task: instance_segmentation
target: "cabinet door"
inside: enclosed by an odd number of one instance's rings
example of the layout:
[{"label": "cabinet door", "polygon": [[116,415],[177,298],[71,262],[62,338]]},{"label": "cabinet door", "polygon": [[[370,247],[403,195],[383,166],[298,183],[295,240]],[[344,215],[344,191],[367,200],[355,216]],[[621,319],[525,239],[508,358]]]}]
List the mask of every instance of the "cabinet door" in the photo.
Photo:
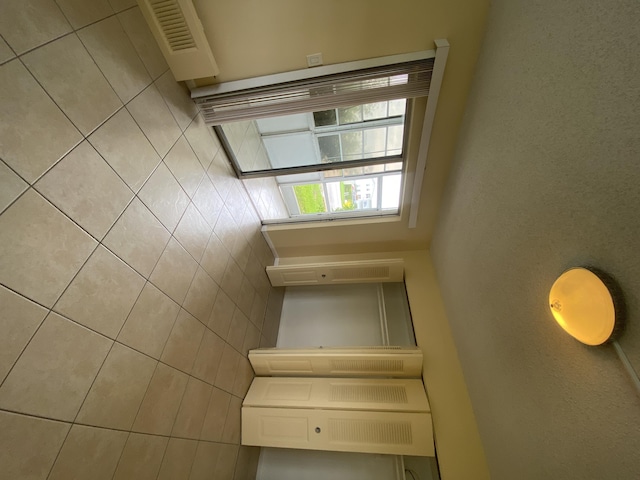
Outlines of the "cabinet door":
[{"label": "cabinet door", "polygon": [[422,381],[415,379],[360,379],[338,378],[309,378],[255,377],[243,403],[244,406],[263,407],[321,408],[326,409],[384,411],[429,412],[430,410]]},{"label": "cabinet door", "polygon": [[434,449],[431,418],[430,413],[378,412],[250,407],[243,406],[242,411],[242,445],[367,453],[424,456],[434,456]]},{"label": "cabinet door", "polygon": [[381,376],[409,378],[419,378],[422,372],[423,358],[421,349],[417,347],[407,347],[388,346],[386,347],[285,349],[276,348],[272,349],[260,349],[250,350],[249,359],[257,376],[321,376],[352,377]]}]

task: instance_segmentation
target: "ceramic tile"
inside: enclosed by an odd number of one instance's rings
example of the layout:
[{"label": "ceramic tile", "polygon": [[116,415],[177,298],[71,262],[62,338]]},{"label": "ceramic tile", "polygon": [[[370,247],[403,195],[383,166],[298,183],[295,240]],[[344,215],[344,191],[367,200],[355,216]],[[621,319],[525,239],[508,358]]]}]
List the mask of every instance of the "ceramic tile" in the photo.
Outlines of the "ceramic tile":
[{"label": "ceramic tile", "polygon": [[252,306],[251,313],[249,318],[252,323],[261,331],[262,327],[266,310],[266,302],[259,294],[255,294]]},{"label": "ceramic tile", "polygon": [[251,203],[240,181],[233,183],[225,200],[225,204],[232,218],[237,219],[237,223],[244,216],[246,208],[251,205]]},{"label": "ceramic tile", "polygon": [[233,251],[237,236],[239,235],[239,230],[232,216],[225,206],[221,211],[217,222],[215,226],[214,231],[224,246],[227,251],[231,253]]},{"label": "ceramic tile", "polygon": [[229,408],[226,419],[222,438],[222,442],[238,444],[240,442],[241,422],[241,411],[242,399],[232,395],[230,402]]},{"label": "ceramic tile", "polygon": [[242,350],[245,335],[249,321],[247,317],[237,308],[234,311],[226,341],[238,351]]},{"label": "ceramic tile", "polygon": [[15,51],[20,54],[63,35],[71,31],[71,27],[58,7],[53,0],[3,0],[0,4],[0,31],[2,35]]},{"label": "ceramic tile", "polygon": [[196,319],[184,310],[181,310],[177,318],[161,357],[162,361],[178,369],[190,374],[204,333],[205,327]]},{"label": "ceramic tile", "polygon": [[255,295],[255,290],[246,276],[243,276],[243,278],[238,299],[238,306],[243,313],[248,316],[250,315]]},{"label": "ceramic tile", "polygon": [[181,402],[188,380],[188,376],[166,365],[159,363],[149,385],[133,426],[133,431],[161,435],[169,435]]},{"label": "ceramic tile", "polygon": [[192,120],[198,112],[198,108],[190,96],[190,92],[183,82],[177,82],[174,78],[172,72],[169,70],[156,80],[155,84],[161,93],[180,128],[183,131],[188,127]]},{"label": "ceramic tile", "polygon": [[101,239],[123,211],[133,196],[133,193],[98,154],[89,143],[85,141],[78,146],[36,183],[35,187],[38,191],[96,238]]},{"label": "ceramic tile", "polygon": [[174,230],[185,211],[189,203],[189,198],[172,175],[167,167],[162,162],[139,192],[139,197],[145,204],[165,226],[171,232]]},{"label": "ceramic tile", "polygon": [[186,130],[184,134],[192,147],[205,170],[208,169],[214,157],[220,148],[220,144],[213,130],[210,126],[205,125],[204,120],[198,114]]},{"label": "ceramic tile", "polygon": [[126,103],[151,83],[151,79],[128,37],[117,18],[113,16],[85,28],[78,32],[79,37],[122,102]]},{"label": "ceramic tile", "polygon": [[158,480],[167,480],[188,479],[189,474],[194,460],[199,442],[193,440],[189,440],[174,438],[170,438],[162,463],[160,471],[158,476]]},{"label": "ceramic tile", "polygon": [[221,448],[220,444],[200,441],[198,445],[192,468],[190,473],[189,480],[208,480],[212,478],[218,478],[214,474]]},{"label": "ceramic tile", "polygon": [[196,357],[192,372],[192,375],[210,384],[214,384],[224,348],[224,340],[208,329],[206,329]]},{"label": "ceramic tile", "polygon": [[225,200],[233,183],[238,181],[231,167],[228,159],[222,148],[220,148],[214,157],[207,171],[207,173],[213,183],[221,198]]},{"label": "ceramic tile", "polygon": [[56,0],[58,4],[74,28],[77,29],[89,24],[100,20],[114,13],[113,9],[107,0]]},{"label": "ceramic tile", "polygon": [[231,398],[230,394],[214,386],[211,396],[201,432],[201,438],[205,440],[218,442],[222,440],[223,431]]},{"label": "ceramic tile", "polygon": [[123,327],[118,337],[118,341],[155,358],[159,359],[172,329],[180,309],[179,305],[174,302],[167,296],[150,283],[147,283],[141,293]]},{"label": "ceramic tile", "polygon": [[191,255],[195,259],[199,261],[203,254],[209,239],[211,232],[211,228],[199,212],[192,202],[187,208],[183,216],[174,232],[174,236]]},{"label": "ceramic tile", "polygon": [[228,261],[229,257],[230,256],[214,232],[210,237],[206,248],[200,263],[207,273],[219,284],[222,282]]},{"label": "ceramic tile", "polygon": [[70,421],[74,419],[91,385],[111,346],[111,341],[55,314],[51,313],[34,336],[0,389],[0,407],[16,411],[57,419]]},{"label": "ceramic tile", "polygon": [[116,470],[113,480],[155,480],[158,474],[165,451],[169,440],[165,437],[132,433],[129,436]]},{"label": "ceramic tile", "polygon": [[218,289],[217,285],[202,268],[199,267],[194,277],[184,302],[183,307],[204,324],[206,324],[210,316],[215,300]]},{"label": "ceramic tile", "polygon": [[169,68],[139,8],[136,7],[118,14],[118,18],[134,46],[136,51],[153,79],[157,78]]},{"label": "ceramic tile", "polygon": [[189,196],[193,197],[205,173],[193,151],[183,135],[182,135],[164,159],[164,162]]},{"label": "ceramic tile", "polygon": [[47,306],[52,306],[95,247],[96,242],[47,202],[33,190],[29,190],[0,216],[0,243],[3,247],[0,251],[0,282],[26,296]]},{"label": "ceramic tile", "polygon": [[129,8],[136,6],[137,4],[136,0],[109,0],[109,2],[111,6],[116,12],[120,12]]},{"label": "ceramic tile", "polygon": [[236,262],[241,269],[241,270],[245,271],[250,257],[251,251],[251,247],[248,241],[244,238],[243,234],[239,231],[232,249],[231,253]]},{"label": "ceramic tile", "polygon": [[176,141],[181,136],[181,131],[170,112],[157,88],[152,84],[130,102],[127,104],[127,108],[130,113],[161,157],[164,157]]},{"label": "ceramic tile", "polygon": [[205,219],[213,230],[224,204],[213,185],[207,176],[205,176],[200,184],[196,193],[193,198],[193,202],[197,207]]},{"label": "ceramic tile", "polygon": [[111,480],[129,433],[111,430],[78,425],[74,425],[68,435],[51,472],[49,479],[56,480],[78,479],[82,478],[96,480]]},{"label": "ceramic tile", "polygon": [[145,277],[150,275],[169,241],[170,234],[157,218],[139,200],[135,198],[109,232],[103,241],[106,246]]},{"label": "ceramic tile", "polygon": [[0,338],[0,383],[1,383],[40,324],[47,314],[47,310],[23,297],[5,288],[0,285],[0,305],[2,305],[2,315],[0,315],[0,330],[2,334]]},{"label": "ceramic tile", "polygon": [[223,480],[224,479],[232,480],[234,477],[234,471],[238,454],[239,446],[235,445],[221,444],[219,458],[214,474],[214,478]]},{"label": "ceramic tile", "polygon": [[0,64],[4,63],[14,58],[15,58],[15,54],[11,49],[7,43],[0,36]]},{"label": "ceramic tile", "polygon": [[179,304],[182,304],[190,286],[198,266],[197,262],[186,252],[175,239],[171,238],[167,246],[150,277],[150,281],[166,294]]},{"label": "ceramic tile", "polygon": [[227,265],[220,287],[225,291],[233,301],[237,301],[239,296],[244,276],[242,271],[235,261],[230,258]]},{"label": "ceramic tile", "polygon": [[0,161],[0,213],[23,192],[28,188],[28,184],[17,175],[9,168],[7,167],[5,163]]},{"label": "ceramic tile", "polygon": [[94,147],[134,192],[138,192],[160,161],[160,158],[126,109],[121,109],[90,136],[88,140]]},{"label": "ceramic tile", "polygon": [[57,161],[82,140],[82,136],[26,69],[19,60],[14,60],[0,66],[0,136],[3,140],[0,144],[0,157],[27,181],[32,183]]},{"label": "ceramic tile", "polygon": [[254,326],[253,324],[249,323],[246,331],[241,352],[245,357],[247,356],[249,351],[259,347],[260,337],[261,333],[259,329]]},{"label": "ceramic tile", "polygon": [[173,428],[171,435],[176,437],[196,439],[200,438],[200,435],[213,387],[190,376]]},{"label": "ceramic tile", "polygon": [[103,247],[99,246],[71,283],[55,306],[54,310],[77,322],[111,338],[115,338],[118,334],[145,283],[145,279]]},{"label": "ceramic tile", "polygon": [[71,34],[46,45],[23,56],[22,60],[52,98],[84,135],[88,134],[101,124],[121,106],[121,102],[96,65],[76,35]]},{"label": "ceramic tile", "polygon": [[[254,377],[254,373],[248,358],[242,357],[239,362],[238,369],[235,380],[233,390],[233,394],[239,397],[244,398],[252,382]],[[258,341],[259,339],[259,331],[258,333]]]},{"label": "ceramic tile", "polygon": [[235,472],[233,479],[236,480],[243,480],[254,479],[256,478],[260,452],[260,447],[252,447],[241,445],[239,448]]},{"label": "ceramic tile", "polygon": [[222,338],[226,339],[228,335],[234,312],[236,308],[235,304],[225,292],[221,290],[219,290],[209,319],[207,323],[208,327]]},{"label": "ceramic tile", "polygon": [[3,478],[9,479],[32,480],[45,480],[52,466],[70,428],[71,424],[37,418],[0,411],[0,462]]},{"label": "ceramic tile", "polygon": [[134,422],[137,412],[158,362],[119,343],[115,343],[90,390],[78,415],[76,422],[91,425],[124,430],[129,430]]},{"label": "ceramic tile", "polygon": [[222,356],[214,385],[219,388],[228,392],[232,392],[238,367],[239,362],[241,355],[229,345],[225,344]]}]

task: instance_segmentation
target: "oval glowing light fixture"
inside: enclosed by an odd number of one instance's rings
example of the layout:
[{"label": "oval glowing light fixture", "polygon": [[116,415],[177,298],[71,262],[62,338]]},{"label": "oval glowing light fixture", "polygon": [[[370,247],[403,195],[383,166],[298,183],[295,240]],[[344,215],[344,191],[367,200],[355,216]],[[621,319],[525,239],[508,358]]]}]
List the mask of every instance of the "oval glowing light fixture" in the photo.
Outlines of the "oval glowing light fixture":
[{"label": "oval glowing light fixture", "polygon": [[616,311],[613,292],[609,289],[616,286],[603,274],[580,266],[566,271],[554,282],[549,295],[549,304],[553,315],[558,324],[568,333],[581,342],[588,345],[600,345],[609,340],[617,330],[621,321],[622,311]]}]

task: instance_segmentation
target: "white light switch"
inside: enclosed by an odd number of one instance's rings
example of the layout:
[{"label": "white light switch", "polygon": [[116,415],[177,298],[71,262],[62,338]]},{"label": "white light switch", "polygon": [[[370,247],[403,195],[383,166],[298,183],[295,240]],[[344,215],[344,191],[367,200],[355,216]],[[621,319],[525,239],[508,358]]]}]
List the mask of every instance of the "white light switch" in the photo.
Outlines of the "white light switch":
[{"label": "white light switch", "polygon": [[307,61],[308,67],[312,67],[319,66],[323,65],[322,54],[323,53],[317,53],[313,54],[307,55]]}]

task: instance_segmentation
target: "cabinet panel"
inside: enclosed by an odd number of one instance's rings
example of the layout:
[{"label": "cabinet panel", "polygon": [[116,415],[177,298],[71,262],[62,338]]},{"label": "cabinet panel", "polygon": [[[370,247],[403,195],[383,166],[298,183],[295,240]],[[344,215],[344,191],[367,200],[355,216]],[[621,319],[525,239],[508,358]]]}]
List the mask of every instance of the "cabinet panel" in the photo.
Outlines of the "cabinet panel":
[{"label": "cabinet panel", "polygon": [[408,378],[420,378],[422,371],[423,357],[420,349],[416,347],[380,347],[376,348],[320,348],[298,349],[260,349],[250,350],[249,359],[257,376],[345,376],[355,377],[382,376]]},{"label": "cabinet panel", "polygon": [[242,413],[242,444],[257,446],[368,453],[425,456],[434,456],[434,450],[431,417],[429,413],[384,412],[325,410],[251,407],[243,406]]},{"label": "cabinet panel", "polygon": [[265,407],[314,408],[354,410],[429,412],[430,410],[422,381],[414,379],[368,379],[255,377],[244,401],[244,406]]}]

